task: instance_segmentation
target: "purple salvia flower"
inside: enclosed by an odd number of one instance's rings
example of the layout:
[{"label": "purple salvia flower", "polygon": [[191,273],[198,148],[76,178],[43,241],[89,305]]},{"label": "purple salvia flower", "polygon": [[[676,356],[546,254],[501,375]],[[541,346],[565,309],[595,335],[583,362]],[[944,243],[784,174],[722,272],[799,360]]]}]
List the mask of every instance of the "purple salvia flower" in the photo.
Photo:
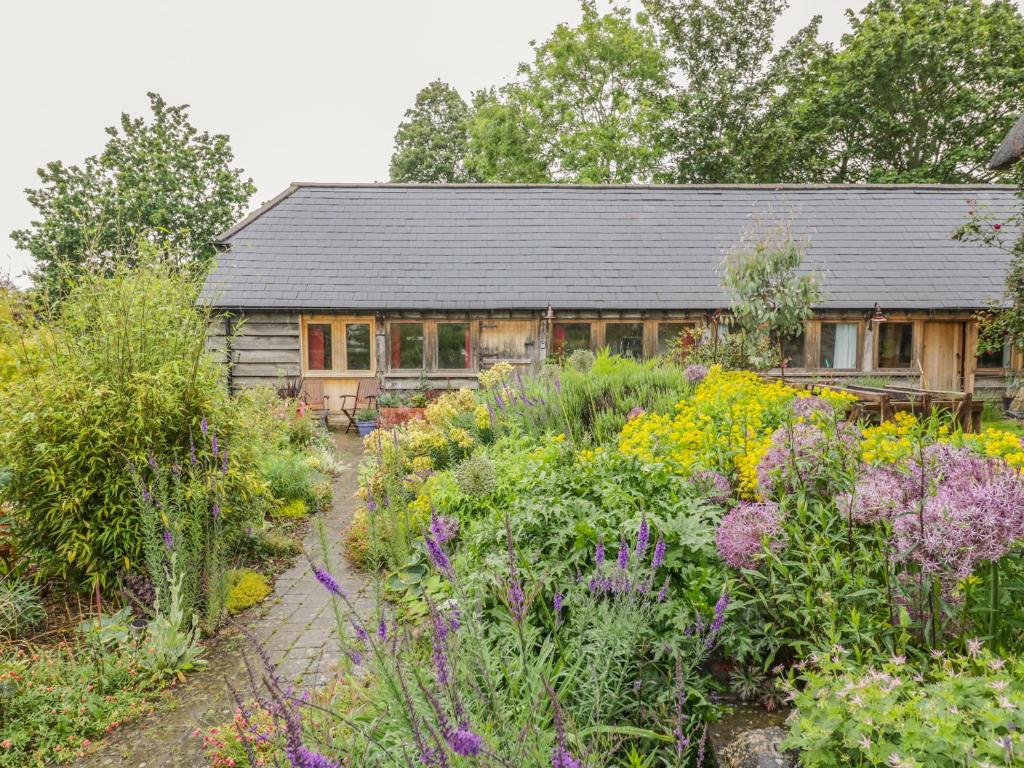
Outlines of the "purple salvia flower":
[{"label": "purple salvia flower", "polygon": [[173,549],[174,540],[171,532],[169,529],[165,528],[163,532],[163,539],[164,543],[168,550]]},{"label": "purple salvia flower", "polygon": [[292,768],[341,768],[340,763],[333,761],[321,753],[311,750],[304,746],[299,746],[294,750],[287,750],[286,755],[291,763]]},{"label": "purple salvia flower", "polygon": [[388,632],[386,623],[384,620],[380,620],[377,631],[377,635],[378,639],[382,642],[386,642],[388,636]]},{"label": "purple salvia flower", "polygon": [[669,583],[669,578],[667,575],[664,580],[663,584],[657,595],[657,603],[664,603],[668,597]]},{"label": "purple salvia flower", "polygon": [[642,558],[649,543],[649,539],[650,531],[646,516],[643,515],[637,536],[636,545],[636,555],[638,560]]},{"label": "purple salvia flower", "polygon": [[157,460],[153,454],[149,454],[147,458],[147,462],[152,470],[158,470],[158,465]]},{"label": "purple salvia flower", "polygon": [[560,626],[562,622],[562,612],[564,597],[561,592],[556,592],[553,599],[553,605],[555,616],[555,620],[556,626]]},{"label": "purple salvia flower", "polygon": [[369,641],[369,636],[365,628],[357,621],[353,620],[351,623],[356,637],[359,641],[365,644]]},{"label": "purple salvia flower", "polygon": [[629,549],[625,538],[623,535],[620,539],[620,545],[617,557],[617,565],[620,570],[624,570],[628,567],[629,553]]},{"label": "purple salvia flower", "polygon": [[348,595],[332,575],[326,569],[320,568],[314,568],[314,574],[316,579],[333,595],[344,598]]},{"label": "purple salvia flower", "polygon": [[214,502],[211,512],[212,516],[215,520],[219,518],[221,511],[220,505],[218,502]]},{"label": "purple salvia flower", "polygon": [[451,578],[453,574],[453,570],[451,562],[440,544],[429,534],[424,534],[424,539],[430,559],[435,568],[444,574],[446,577]]},{"label": "purple salvia flower", "polygon": [[666,552],[666,543],[663,536],[661,535],[656,543],[652,559],[652,569],[657,570],[663,565]]},{"label": "purple salvia flower", "polygon": [[208,422],[205,416],[201,420],[200,426],[201,432],[204,438],[208,436]]},{"label": "purple salvia flower", "polygon": [[152,496],[151,492],[148,487],[143,489],[142,494],[143,500],[148,503],[152,500]]},{"label": "purple salvia flower", "polygon": [[556,393],[561,394],[561,382],[560,377],[556,372],[554,382]]},{"label": "purple salvia flower", "polygon": [[494,392],[495,399],[495,403],[500,410],[504,410],[505,406],[504,400],[499,392]]},{"label": "purple salvia flower", "polygon": [[727,592],[723,592],[715,605],[712,622],[708,629],[705,645],[709,649],[714,646],[714,641],[723,626],[725,615],[725,611],[729,602],[729,597]]},{"label": "purple salvia flower", "polygon": [[194,442],[190,436],[190,464],[194,466],[197,462],[197,458],[195,446]]},{"label": "purple salvia flower", "polygon": [[468,723],[464,722],[459,725],[459,728],[448,736],[448,743],[452,750],[458,755],[465,757],[475,756],[479,754],[483,747],[483,738],[471,730]]},{"label": "purple salvia flower", "polygon": [[605,561],[605,549],[603,540],[603,536],[599,536],[595,553],[595,560],[598,567],[601,567]]},{"label": "purple salvia flower", "polygon": [[218,439],[215,434],[211,436],[211,448],[212,454],[216,459],[218,456]]},{"label": "purple salvia flower", "polygon": [[228,451],[225,449],[222,453],[221,470],[223,475],[227,475],[228,471],[229,463]]}]

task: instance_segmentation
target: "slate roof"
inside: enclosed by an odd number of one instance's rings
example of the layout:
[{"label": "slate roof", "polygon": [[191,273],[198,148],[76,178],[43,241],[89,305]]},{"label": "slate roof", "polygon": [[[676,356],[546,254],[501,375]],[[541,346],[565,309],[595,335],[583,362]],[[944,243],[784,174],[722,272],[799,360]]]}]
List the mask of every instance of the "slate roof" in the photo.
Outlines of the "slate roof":
[{"label": "slate roof", "polygon": [[1024,156],[1024,115],[1022,115],[1007,134],[1002,143],[990,161],[989,167],[994,170],[1003,170],[1011,167]]},{"label": "slate roof", "polygon": [[809,241],[807,265],[821,273],[826,309],[869,309],[877,302],[886,310],[979,308],[1000,295],[1008,257],[996,248],[951,240],[951,233],[967,219],[970,198],[1004,220],[1015,206],[1014,189],[1008,186],[605,186],[296,184],[218,238],[224,250],[207,280],[204,297],[225,308],[327,310],[439,310],[584,309],[608,310],[711,309],[729,306],[717,272],[725,253],[748,231],[788,219],[795,234]]}]

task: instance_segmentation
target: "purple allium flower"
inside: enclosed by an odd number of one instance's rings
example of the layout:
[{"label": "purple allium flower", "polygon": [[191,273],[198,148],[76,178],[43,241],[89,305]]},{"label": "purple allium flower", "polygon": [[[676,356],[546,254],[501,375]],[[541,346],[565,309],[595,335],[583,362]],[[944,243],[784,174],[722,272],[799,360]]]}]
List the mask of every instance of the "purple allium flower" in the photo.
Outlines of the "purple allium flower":
[{"label": "purple allium flower", "polygon": [[220,516],[221,512],[221,508],[219,503],[215,502],[212,507],[211,512],[212,517],[216,520]]},{"label": "purple allium flower", "polygon": [[792,493],[802,488],[817,487],[828,482],[828,463],[822,459],[835,451],[843,451],[852,456],[857,447],[857,435],[855,429],[849,425],[841,425],[837,436],[826,435],[819,427],[809,423],[799,423],[780,427],[773,433],[770,446],[759,461],[757,468],[758,487],[767,495],[777,492]]},{"label": "purple allium flower", "polygon": [[464,722],[459,725],[459,728],[448,736],[448,743],[452,750],[458,755],[465,757],[478,755],[481,751],[483,747],[483,738],[471,730],[468,723]]},{"label": "purple allium flower", "polygon": [[642,518],[638,531],[636,543],[636,556],[638,560],[642,558],[649,543],[650,529],[645,514]]},{"label": "purple allium flower", "polygon": [[336,580],[326,569],[320,568],[314,568],[314,574],[316,579],[333,595],[340,597],[347,597],[347,593],[339,584]]},{"label": "purple allium flower", "polygon": [[708,470],[701,470],[693,473],[690,480],[710,502],[722,505],[728,502],[732,496],[732,487],[728,479],[719,472]]},{"label": "purple allium flower", "polygon": [[656,570],[660,568],[664,562],[666,551],[666,543],[663,536],[659,536],[655,546],[652,561],[652,569]]},{"label": "purple allium flower", "polygon": [[173,536],[170,530],[165,528],[163,532],[163,541],[165,545],[168,550],[173,549],[174,541]]},{"label": "purple allium flower", "polygon": [[639,417],[644,415],[646,413],[645,409],[640,406],[635,406],[628,412],[626,418],[627,422],[631,421]]},{"label": "purple allium flower", "polygon": [[562,613],[564,597],[561,592],[556,592],[553,598],[553,606],[556,626],[560,626],[562,622]]},{"label": "purple allium flower", "polygon": [[617,565],[620,570],[624,570],[628,567],[629,553],[629,549],[625,538],[623,535],[620,539],[620,545],[617,557]]},{"label": "purple allium flower", "polygon": [[708,374],[708,370],[705,366],[699,365],[688,365],[684,371],[684,375],[690,383],[697,384],[703,381]]},{"label": "purple allium flower", "polygon": [[201,432],[204,438],[208,436],[208,422],[206,417],[204,416],[201,421],[200,426]]},{"label": "purple allium flower", "polygon": [[603,539],[603,534],[598,539],[595,552],[595,561],[597,566],[600,567],[605,563],[605,551]]},{"label": "purple allium flower", "polygon": [[919,488],[916,488],[913,478],[895,466],[886,465],[874,467],[866,467],[858,479],[852,493],[837,496],[837,505],[840,512],[851,517],[854,522],[862,524],[870,524],[883,519],[892,519],[907,510],[909,505],[920,498]]},{"label": "purple allium flower", "polygon": [[779,508],[774,502],[741,502],[722,519],[717,531],[716,545],[720,555],[727,564],[738,569],[755,567],[756,563],[755,556],[761,552],[763,540],[767,538],[770,542],[769,546],[775,550],[784,546]]},{"label": "purple allium flower", "polygon": [[792,410],[795,416],[805,418],[809,418],[815,414],[820,414],[831,419],[835,414],[835,410],[829,402],[818,396],[811,396],[809,397],[796,397],[792,403]]}]

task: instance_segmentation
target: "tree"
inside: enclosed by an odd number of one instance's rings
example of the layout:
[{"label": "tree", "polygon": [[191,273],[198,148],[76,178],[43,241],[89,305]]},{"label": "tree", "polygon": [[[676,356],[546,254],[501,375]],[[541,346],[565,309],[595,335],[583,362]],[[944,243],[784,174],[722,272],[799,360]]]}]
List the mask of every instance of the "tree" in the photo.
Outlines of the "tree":
[{"label": "tree", "polygon": [[788,6],[788,0],[643,0],[671,52],[672,63],[678,73],[677,106],[673,124],[675,135],[673,180],[680,183],[722,183],[759,181],[757,152],[773,152],[773,148],[758,145],[750,140],[767,114],[772,97],[781,86],[825,48],[816,41],[821,18],[815,17],[779,50],[775,52],[774,31],[781,12]]},{"label": "tree", "polygon": [[781,225],[752,238],[746,238],[728,254],[723,264],[723,285],[732,295],[732,312],[740,327],[750,335],[765,334],[772,340],[779,354],[779,363],[784,380],[786,359],[784,341],[801,335],[805,323],[814,315],[813,308],[821,299],[822,295],[814,275],[801,272],[806,244],[795,240],[788,226]]},{"label": "tree", "polygon": [[830,182],[979,182],[994,178],[986,163],[1000,142],[1010,118],[1024,111],[1024,19],[1013,3],[1001,0],[872,0],[859,15],[847,11],[852,28],[837,51],[823,51],[774,103],[771,121],[760,138],[762,146],[780,152],[763,172],[771,181],[810,180]]},{"label": "tree", "polygon": [[170,261],[202,270],[216,252],[211,240],[244,214],[255,188],[251,180],[243,177],[243,171],[232,166],[234,159],[227,135],[201,132],[189,121],[188,105],[170,106],[158,94],[150,93],[151,121],[122,114],[119,127],[107,127],[108,140],[101,154],[88,157],[81,165],[67,165],[55,160],[37,171],[42,187],[24,190],[39,216],[28,228],[11,233],[17,246],[30,252],[36,260],[35,283],[58,294],[65,294],[76,276],[86,265],[109,270],[120,264],[133,264],[143,241],[158,246]]},{"label": "tree", "polygon": [[461,183],[475,180],[466,165],[469,123],[472,115],[467,104],[453,87],[440,80],[434,80],[418,92],[413,107],[406,111],[395,137],[395,148],[390,163],[390,181],[395,182],[438,183]]},{"label": "tree", "polygon": [[470,133],[471,162],[482,178],[493,181],[522,182],[632,183],[662,179],[667,151],[668,127],[672,112],[668,58],[645,15],[634,18],[627,9],[619,8],[600,16],[592,0],[583,1],[583,19],[578,26],[559,25],[549,40],[534,47],[534,61],[520,65],[519,81],[480,97]]}]

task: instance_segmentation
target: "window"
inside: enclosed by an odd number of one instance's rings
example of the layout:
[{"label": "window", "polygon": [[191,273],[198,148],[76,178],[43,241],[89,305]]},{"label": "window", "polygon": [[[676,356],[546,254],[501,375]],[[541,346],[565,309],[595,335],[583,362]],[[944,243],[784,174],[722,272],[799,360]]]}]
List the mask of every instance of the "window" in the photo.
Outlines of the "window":
[{"label": "window", "polygon": [[591,349],[591,323],[567,323],[555,322],[553,328],[552,351],[554,355],[566,355],[580,349]]},{"label": "window", "polygon": [[1002,349],[998,349],[988,352],[979,352],[977,359],[977,367],[982,368],[1009,368],[1011,364],[1011,347],[1008,341],[1003,344]]},{"label": "window", "polygon": [[913,323],[897,322],[878,323],[878,368],[910,368],[913,361]]},{"label": "window", "polygon": [[437,367],[441,370],[463,370],[471,367],[471,342],[470,327],[468,323],[437,323]]},{"label": "window", "polygon": [[605,342],[612,354],[640,361],[643,357],[643,345],[644,327],[643,323],[607,323],[605,329]]},{"label": "window", "polygon": [[692,337],[681,338],[683,333],[693,329],[694,325],[690,323],[674,322],[662,322],[658,324],[657,339],[657,354],[662,355],[667,354],[673,346],[677,347],[682,346],[689,347],[693,345],[693,341]]},{"label": "window", "polygon": [[391,346],[391,368],[402,370],[421,370],[425,367],[424,354],[424,325],[420,323],[392,323],[390,336]]},{"label": "window", "polygon": [[805,367],[805,336],[802,331],[798,336],[790,337],[783,340],[782,345],[782,350],[783,356],[787,362],[784,364],[788,368],[801,368]]},{"label": "window", "polygon": [[346,368],[350,371],[369,371],[371,367],[371,332],[369,323],[347,323],[345,336],[346,354]]},{"label": "window", "polygon": [[319,371],[331,370],[333,358],[332,349],[332,326],[328,323],[318,323],[306,325],[307,339],[307,369]]},{"label": "window", "polygon": [[822,323],[820,333],[819,366],[823,368],[852,370],[857,368],[858,325],[854,323]]}]

